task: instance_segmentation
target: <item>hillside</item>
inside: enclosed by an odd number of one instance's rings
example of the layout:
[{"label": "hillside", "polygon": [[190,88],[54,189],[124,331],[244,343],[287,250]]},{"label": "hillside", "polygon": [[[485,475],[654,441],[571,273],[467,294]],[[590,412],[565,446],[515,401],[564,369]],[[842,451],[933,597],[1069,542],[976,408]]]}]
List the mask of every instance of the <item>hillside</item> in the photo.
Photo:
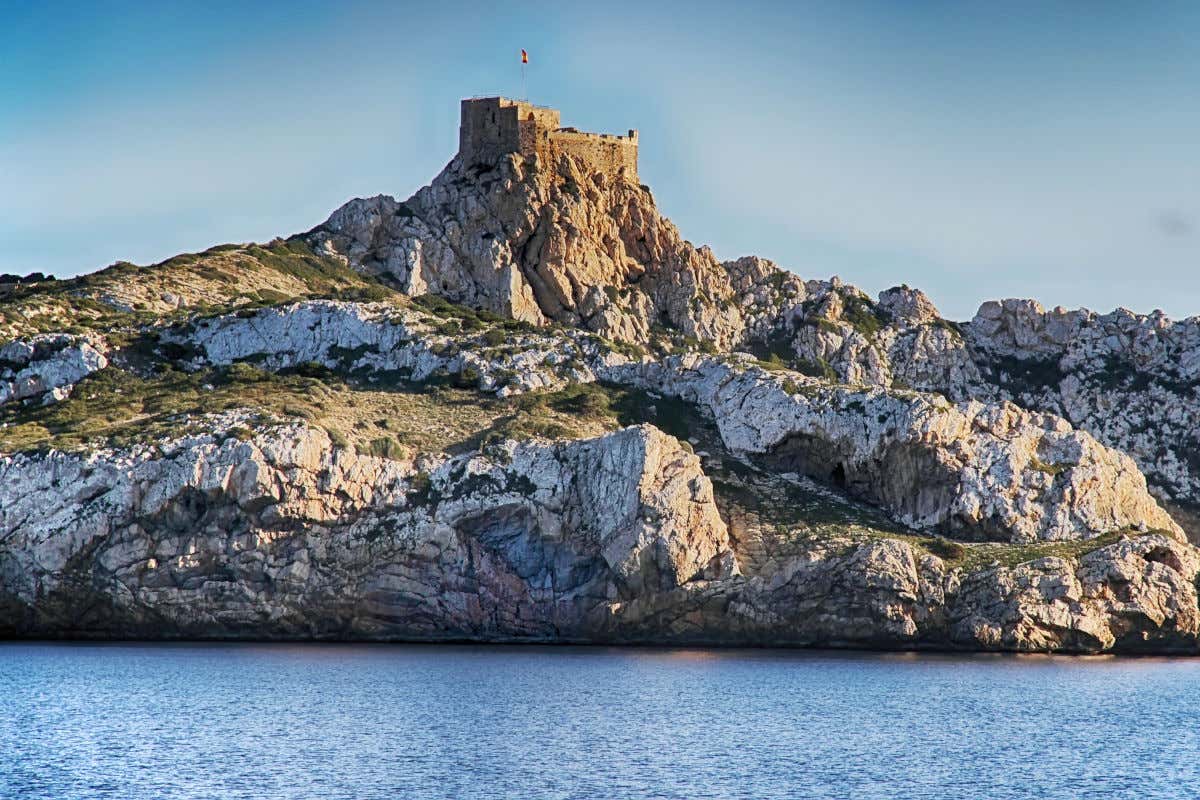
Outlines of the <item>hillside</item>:
[{"label": "hillside", "polygon": [[628,171],[596,170],[584,157],[503,154],[487,164],[459,157],[413,197],[354,199],[310,231],[266,244],[225,245],[144,267],[121,263],[78,279],[13,283],[0,292],[0,635],[22,637],[275,638],[716,643],[1030,650],[1195,652],[1200,628],[1196,586],[1200,555],[1185,533],[1200,502],[1200,320],[1042,309],[1031,301],[986,302],[971,322],[946,321],[920,291],[900,286],[873,298],[838,280],[806,280],[754,256],[726,262],[685,240]]}]

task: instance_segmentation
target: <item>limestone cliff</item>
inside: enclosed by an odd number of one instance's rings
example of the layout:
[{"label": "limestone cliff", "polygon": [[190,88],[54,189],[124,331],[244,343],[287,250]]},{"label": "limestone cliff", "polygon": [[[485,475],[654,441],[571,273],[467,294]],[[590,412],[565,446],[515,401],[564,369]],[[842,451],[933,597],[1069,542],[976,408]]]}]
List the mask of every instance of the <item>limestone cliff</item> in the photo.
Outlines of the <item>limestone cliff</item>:
[{"label": "limestone cliff", "polygon": [[1045,309],[1033,300],[986,301],[971,321],[960,324],[942,320],[933,304],[921,292],[901,286],[883,293],[875,303],[853,287],[834,282],[817,286],[799,314],[778,323],[776,335],[788,340],[790,354],[805,364],[822,363],[841,380],[940,392],[953,400],[1012,401],[1027,409],[1058,414],[1104,443],[1128,453],[1146,474],[1157,496],[1190,506],[1200,501],[1200,393],[1200,318],[1172,321],[1159,312],[1139,316],[1123,309],[1104,315],[1086,310]]},{"label": "limestone cliff", "polygon": [[596,439],[563,444],[510,442],[485,454],[394,461],[335,448],[326,432],[303,425],[276,426],[244,442],[226,432],[238,420],[225,416],[208,420],[215,433],[122,450],[0,458],[0,576],[8,604],[0,632],[39,635],[282,636],[586,637],[591,629],[603,630],[616,603],[735,573],[728,536],[696,457],[653,427],[633,427]]},{"label": "limestone cliff", "polygon": [[493,165],[467,165],[457,158],[430,184],[402,203],[385,196],[350,201],[306,238],[319,251],[345,258],[358,269],[388,277],[410,296],[430,293],[541,325],[549,321],[597,332],[605,337],[634,342],[646,342],[654,328],[669,327],[722,348],[737,344],[775,297],[801,298],[802,283],[763,261],[721,265],[708,248],[694,248],[657,209],[648,188],[598,172],[588,173],[584,161],[565,155],[554,165],[509,154]]},{"label": "limestone cliff", "polygon": [[564,156],[554,165],[510,155],[491,165],[465,165],[457,158],[433,182],[403,203],[384,196],[348,202],[307,237],[314,246],[370,273],[389,276],[407,294],[433,293],[540,325],[550,322],[591,330],[613,339],[644,344],[666,330],[719,349],[776,349],[807,373],[851,382],[935,391],[955,400],[1012,401],[1028,409],[1058,414],[1112,446],[1132,454],[1160,497],[1191,506],[1200,498],[1200,469],[1194,454],[1200,450],[1200,322],[1118,311],[1104,316],[1089,311],[1043,310],[1036,302],[1009,300],[983,304],[973,321],[960,324],[947,321],[921,292],[898,286],[874,300],[836,279],[803,281],[766,260],[750,257],[720,264],[708,248],[694,248],[657,209],[648,189],[603,173],[589,173],[585,161]]},{"label": "limestone cliff", "polygon": [[684,240],[629,169],[556,149],[459,159],[404,202],[385,196],[352,200],[307,234],[266,244],[224,245],[143,268],[123,263],[71,281],[19,283],[0,299],[0,636],[669,642],[1070,651],[1200,652],[1199,551],[1186,541],[1187,507],[1200,507],[1200,321],[1045,309],[1028,300],[985,303],[970,323],[948,322],[920,291],[898,286],[873,299],[841,280],[805,280],[755,256],[725,262]]},{"label": "limestone cliff", "polygon": [[805,546],[770,569],[743,570],[698,459],[672,438],[647,425],[569,444],[510,442],[486,454],[393,461],[336,448],[326,433],[301,424],[272,428],[244,441],[225,432],[239,419],[227,416],[207,420],[214,433],[121,450],[10,456],[0,459],[0,580],[4,588],[0,633],[4,635],[505,640],[534,641],[753,643],[1082,650],[1191,650],[1200,631],[1194,581],[1200,570],[1200,551],[1169,537],[1154,535],[1123,540],[1076,558],[1048,557],[1012,567],[957,568],[899,538],[856,543],[837,538]]},{"label": "limestone cliff", "polygon": [[75,383],[90,374],[107,366],[108,360],[105,355],[108,348],[100,336],[75,336],[68,334],[41,334],[27,338],[10,341],[0,346],[0,403],[34,400],[44,402],[54,402],[67,396]]},{"label": "limestone cliff", "polygon": [[1155,528],[1183,537],[1179,528],[1148,494],[1144,478],[1127,455],[1108,449],[1056,416],[1026,412],[1009,403],[987,405],[972,401],[952,405],[942,397],[835,386],[730,363],[717,358],[693,355],[617,366],[601,372],[606,377],[698,403],[715,417],[726,445],[735,452],[764,455],[771,464],[827,480],[890,511],[897,520],[916,529],[938,529],[964,538],[1014,541],[1090,538],[1112,531]]}]

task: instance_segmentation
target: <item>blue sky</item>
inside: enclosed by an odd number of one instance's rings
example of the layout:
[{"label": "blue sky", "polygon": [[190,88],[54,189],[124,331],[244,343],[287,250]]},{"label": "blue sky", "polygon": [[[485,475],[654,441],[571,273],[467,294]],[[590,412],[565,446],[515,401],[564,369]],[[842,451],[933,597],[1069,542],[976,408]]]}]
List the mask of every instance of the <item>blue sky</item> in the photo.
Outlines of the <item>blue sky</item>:
[{"label": "blue sky", "polygon": [[529,99],[561,108],[565,124],[603,131],[641,130],[640,170],[662,209],[692,242],[710,244],[722,259],[756,252],[811,278],[837,274],[873,293],[901,282],[925,289],[951,318],[969,318],[984,298],[1033,296],[1046,304],[1200,315],[1200,47],[1200,3],[837,2],[831,3],[369,3],[346,2],[34,3],[0,0],[0,271],[79,274],[121,259],[144,263],[223,242],[262,240],[311,228],[349,197],[384,193],[405,197],[434,176],[456,150],[458,98],[474,94],[519,93],[518,48],[530,51]]}]

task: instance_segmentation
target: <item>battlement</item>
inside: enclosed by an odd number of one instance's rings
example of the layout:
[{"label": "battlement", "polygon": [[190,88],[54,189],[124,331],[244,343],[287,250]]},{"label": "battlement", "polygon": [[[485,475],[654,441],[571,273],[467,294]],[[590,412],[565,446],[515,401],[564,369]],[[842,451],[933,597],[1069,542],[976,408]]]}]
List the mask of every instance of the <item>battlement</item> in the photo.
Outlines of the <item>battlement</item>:
[{"label": "battlement", "polygon": [[493,163],[505,154],[518,153],[528,157],[536,155],[543,163],[554,164],[562,153],[581,158],[594,170],[616,177],[624,170],[625,178],[637,182],[637,130],[629,129],[627,136],[584,132],[572,127],[561,127],[560,111],[502,97],[463,99],[461,106],[459,156],[468,163]]}]

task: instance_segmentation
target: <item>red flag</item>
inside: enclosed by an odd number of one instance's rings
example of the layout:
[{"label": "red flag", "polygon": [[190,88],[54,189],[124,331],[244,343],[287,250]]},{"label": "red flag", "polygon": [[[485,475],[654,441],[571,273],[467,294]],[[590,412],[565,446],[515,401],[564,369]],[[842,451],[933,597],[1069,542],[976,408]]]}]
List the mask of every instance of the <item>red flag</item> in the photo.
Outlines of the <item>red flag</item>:
[{"label": "red flag", "polygon": [[521,64],[527,64],[529,60],[527,52],[525,49],[521,49]]}]

